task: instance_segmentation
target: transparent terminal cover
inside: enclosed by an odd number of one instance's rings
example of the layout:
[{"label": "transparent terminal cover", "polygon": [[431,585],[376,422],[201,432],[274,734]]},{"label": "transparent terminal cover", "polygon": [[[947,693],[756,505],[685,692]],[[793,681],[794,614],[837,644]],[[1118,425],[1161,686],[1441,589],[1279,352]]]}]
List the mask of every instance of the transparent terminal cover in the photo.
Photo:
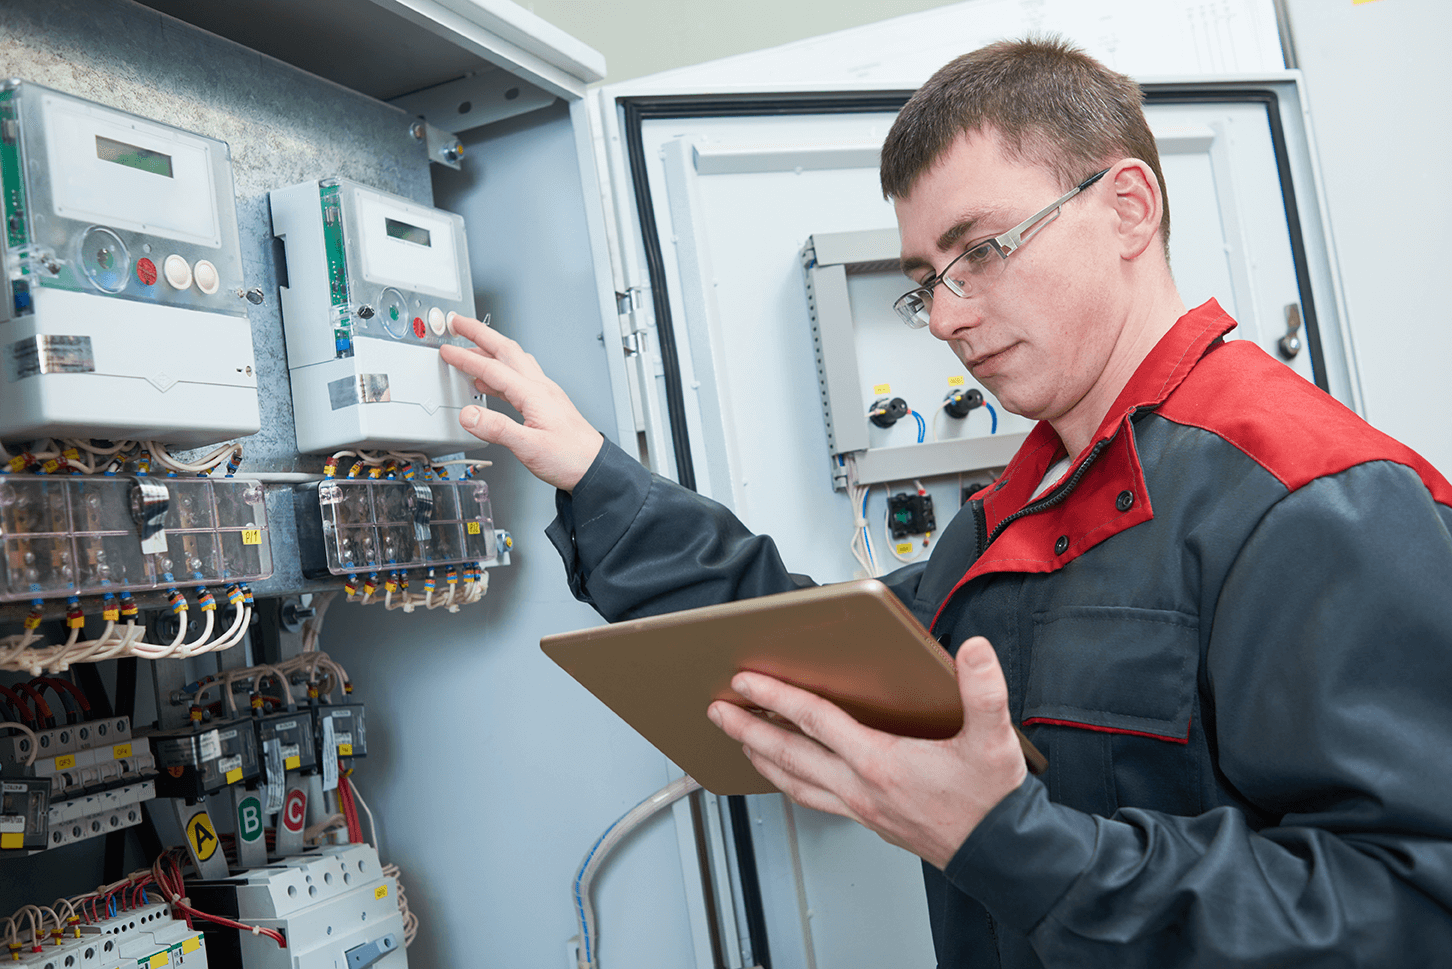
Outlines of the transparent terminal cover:
[{"label": "transparent terminal cover", "polygon": [[122,476],[54,476],[4,475],[0,477],[0,601],[91,595],[257,580],[271,576],[272,565],[264,491],[261,482],[225,479]]},{"label": "transparent terminal cover", "polygon": [[49,819],[49,797],[51,782],[49,778],[8,777],[0,780],[0,850],[36,850],[45,848]]},{"label": "transparent terminal cover", "polygon": [[415,482],[374,480],[328,480],[317,486],[327,569],[336,576],[370,571],[419,568],[481,562],[496,557],[496,543],[487,484],[481,480]]}]

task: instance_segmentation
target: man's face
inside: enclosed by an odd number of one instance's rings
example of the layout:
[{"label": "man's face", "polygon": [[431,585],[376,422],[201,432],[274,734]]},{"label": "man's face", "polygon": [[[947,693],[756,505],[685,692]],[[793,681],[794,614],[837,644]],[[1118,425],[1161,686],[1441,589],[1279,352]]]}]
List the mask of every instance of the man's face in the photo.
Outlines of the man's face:
[{"label": "man's face", "polygon": [[[935,290],[929,330],[950,345],[972,375],[1010,411],[1033,419],[1055,420],[1079,405],[1103,374],[1120,329],[1122,314],[1115,312],[1119,260],[1112,243],[1114,212],[1105,194],[1114,191],[1107,177],[1067,203],[1056,217],[1009,257],[1000,274],[981,292],[960,299],[940,284]],[[985,239],[1007,231],[1061,195],[1064,190],[1045,169],[1005,158],[995,131],[963,135],[920,180],[907,198],[896,200],[904,269],[918,283],[941,270],[955,257]]]}]

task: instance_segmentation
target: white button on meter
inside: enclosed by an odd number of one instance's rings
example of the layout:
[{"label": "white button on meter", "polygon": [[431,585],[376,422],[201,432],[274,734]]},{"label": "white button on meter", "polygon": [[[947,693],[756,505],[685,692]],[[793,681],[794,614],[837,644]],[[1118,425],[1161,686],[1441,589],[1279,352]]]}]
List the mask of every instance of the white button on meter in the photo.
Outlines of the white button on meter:
[{"label": "white button on meter", "polygon": [[197,288],[203,293],[210,296],[216,294],[220,285],[220,279],[216,267],[209,260],[198,260],[194,269],[194,275]]},{"label": "white button on meter", "polygon": [[168,256],[164,261],[163,272],[168,283],[177,290],[186,290],[192,283],[192,270],[186,259],[180,255],[175,253]]},{"label": "white button on meter", "polygon": [[445,314],[439,307],[433,307],[428,311],[427,320],[430,330],[437,336],[443,335],[445,331]]}]

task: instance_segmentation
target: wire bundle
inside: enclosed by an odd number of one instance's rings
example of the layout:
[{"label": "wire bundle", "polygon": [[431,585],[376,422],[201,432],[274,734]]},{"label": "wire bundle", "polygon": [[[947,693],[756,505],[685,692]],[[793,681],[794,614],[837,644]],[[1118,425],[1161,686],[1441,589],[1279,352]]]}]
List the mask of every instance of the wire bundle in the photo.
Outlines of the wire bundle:
[{"label": "wire bundle", "polygon": [[197,461],[187,462],[176,459],[162,443],[154,441],[128,440],[99,443],[78,439],[47,439],[34,448],[14,456],[0,444],[0,456],[4,456],[0,472],[11,473],[116,473],[132,463],[140,473],[149,473],[153,459],[162,468],[182,474],[209,474],[226,464],[229,478],[240,465],[243,447],[234,441],[222,444]]},{"label": "wire bundle", "polygon": [[314,649],[274,664],[263,664],[229,670],[203,678],[185,688],[193,705],[201,705],[205,695],[214,689],[220,696],[220,702],[225,703],[228,717],[233,718],[239,714],[236,701],[236,684],[246,682],[250,695],[259,696],[263,681],[270,680],[277,684],[280,694],[274,698],[280,706],[295,707],[297,701],[292,694],[293,687],[302,687],[307,698],[320,697],[327,698],[336,690],[343,699],[352,691],[352,685],[344,668],[326,653]]},{"label": "wire bundle", "polygon": [[[0,639],[0,670],[28,672],[35,676],[43,672],[63,672],[76,662],[94,662],[126,656],[135,656],[148,659],[181,658],[227,649],[241,641],[249,625],[252,612],[251,591],[243,584],[232,584],[226,590],[227,603],[234,611],[232,620],[225,630],[216,635],[215,600],[204,587],[197,587],[196,598],[204,618],[202,632],[187,641],[189,603],[180,591],[172,590],[169,595],[170,606],[177,619],[178,631],[169,643],[146,642],[146,628],[135,621],[137,610],[129,595],[123,595],[121,609],[116,609],[110,596],[103,599],[103,614],[107,619],[101,636],[83,641],[84,620],[79,611],[79,600],[72,596],[67,621],[72,630],[64,643],[48,644],[38,632],[41,618],[38,608],[26,622],[26,631]],[[119,621],[122,611],[131,614],[125,623]]]},{"label": "wire bundle", "polygon": [[81,936],[81,924],[94,924],[146,905],[167,902],[174,917],[184,918],[189,928],[195,928],[194,921],[198,919],[271,938],[282,948],[286,948],[286,938],[278,931],[199,911],[187,898],[181,865],[186,852],[180,848],[170,848],[163,852],[149,869],[139,869],[125,878],[71,898],[58,899],[49,906],[27,905],[4,919],[6,940],[13,959],[19,961],[21,951],[27,947],[22,940],[22,924],[29,922],[29,952],[42,953],[48,934],[54,944],[60,945],[68,928],[74,939]]}]

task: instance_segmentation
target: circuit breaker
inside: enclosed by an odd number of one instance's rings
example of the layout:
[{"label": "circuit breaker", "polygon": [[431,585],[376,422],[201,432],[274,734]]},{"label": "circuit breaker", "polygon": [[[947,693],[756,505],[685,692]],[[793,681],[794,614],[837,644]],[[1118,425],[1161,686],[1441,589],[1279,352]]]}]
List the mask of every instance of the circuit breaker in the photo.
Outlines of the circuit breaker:
[{"label": "circuit breaker", "polygon": [[444,344],[470,345],[447,328],[450,312],[473,317],[476,311],[462,217],[337,177],[271,192],[273,234],[285,241],[288,284],[280,290],[299,451],[322,452],[353,447],[418,451],[434,456],[480,445],[457,424],[462,407],[478,402],[470,380],[443,363],[437,350]]},{"label": "circuit breaker", "polygon": [[212,964],[225,969],[312,969],[317,966],[344,969],[407,969],[403,925],[397,902],[397,881],[384,875],[375,849],[365,844],[331,846],[278,861],[270,866],[241,872],[226,880],[188,883],[193,903],[209,911],[281,932],[288,941],[284,949],[268,938],[210,924],[200,924],[208,936]]},{"label": "circuit breaker", "polygon": [[252,335],[247,310],[228,144],[26,82],[0,82],[0,170],[4,224],[0,239],[6,290],[0,298],[0,439],[21,440],[49,437],[143,438],[191,446],[256,432],[260,426]]}]

